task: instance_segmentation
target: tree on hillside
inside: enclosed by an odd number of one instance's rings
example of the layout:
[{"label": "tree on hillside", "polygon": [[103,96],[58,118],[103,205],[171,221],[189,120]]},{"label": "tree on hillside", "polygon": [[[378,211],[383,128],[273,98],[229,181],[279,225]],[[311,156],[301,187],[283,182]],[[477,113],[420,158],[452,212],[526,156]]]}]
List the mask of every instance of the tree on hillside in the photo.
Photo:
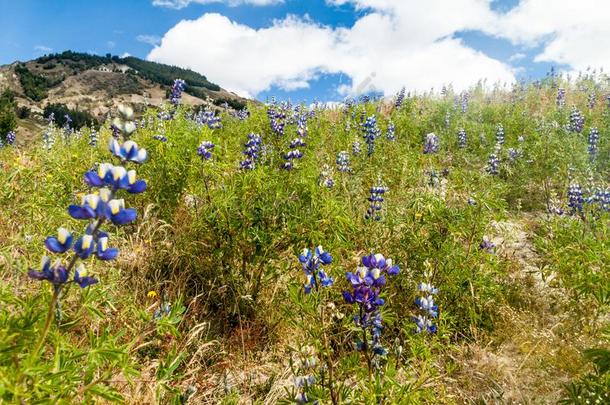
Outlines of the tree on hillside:
[{"label": "tree on hillside", "polygon": [[15,113],[17,106],[14,97],[13,93],[7,89],[0,96],[0,138],[4,139],[7,133],[14,130],[17,125],[17,118]]}]

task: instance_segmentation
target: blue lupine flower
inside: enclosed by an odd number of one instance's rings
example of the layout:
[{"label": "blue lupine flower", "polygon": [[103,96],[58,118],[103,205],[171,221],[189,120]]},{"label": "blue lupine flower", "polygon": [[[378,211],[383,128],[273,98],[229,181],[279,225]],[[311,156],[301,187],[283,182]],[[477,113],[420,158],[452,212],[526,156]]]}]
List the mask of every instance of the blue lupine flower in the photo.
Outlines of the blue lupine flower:
[{"label": "blue lupine flower", "polygon": [[245,150],[244,148],[243,154],[247,157],[240,164],[240,168],[248,170],[253,170],[256,166],[256,162],[259,158],[259,154],[261,150],[262,139],[260,135],[252,133],[248,134],[248,141],[244,144]]},{"label": "blue lupine flower", "polygon": [[89,145],[93,147],[96,147],[98,142],[98,134],[95,128],[91,128],[89,136]]},{"label": "blue lupine flower", "polygon": [[195,120],[196,124],[200,127],[207,125],[208,128],[213,129],[218,129],[222,128],[221,117],[216,115],[215,111],[207,109],[205,110],[200,110],[196,116],[195,115]]},{"label": "blue lupine flower", "polygon": [[355,272],[347,272],[346,276],[352,288],[350,291],[343,291],[343,296],[345,301],[350,304],[357,304],[359,309],[358,314],[354,316],[354,323],[363,330],[363,336],[368,338],[361,342],[357,342],[356,346],[358,350],[369,351],[376,355],[384,355],[386,352],[380,344],[380,339],[382,327],[382,317],[379,309],[385,303],[384,299],[379,296],[381,289],[386,284],[386,276],[393,276],[399,273],[399,266],[393,264],[392,259],[386,258],[381,254],[371,254],[362,258],[361,262],[362,266],[358,267]]},{"label": "blue lupine flower", "polygon": [[91,276],[87,276],[87,272],[84,265],[81,263],[76,269],[74,275],[74,282],[78,284],[81,288],[85,288],[91,285],[98,283],[98,280]]},{"label": "blue lupine flower", "polygon": [[421,310],[427,312],[427,314],[434,318],[438,316],[438,307],[435,303],[432,294],[427,296],[420,296],[415,299],[415,303],[419,308]]},{"label": "blue lupine flower", "polygon": [[128,161],[140,164],[144,162],[147,158],[147,151],[143,148],[139,148],[136,142],[130,140],[126,141],[121,145],[119,143],[116,139],[111,139],[109,146],[109,150],[117,157],[120,158],[124,162]]},{"label": "blue lupine flower", "polygon": [[114,199],[109,201],[106,205],[106,218],[112,221],[116,225],[122,225],[127,224],[133,222],[136,218],[137,214],[135,209],[129,208],[125,208],[125,204],[123,199]]},{"label": "blue lupine flower", "polygon": [[578,213],[582,213],[583,209],[584,198],[582,190],[578,183],[571,183],[568,188],[568,205],[571,209],[571,214]]},{"label": "blue lupine flower", "polygon": [[469,99],[469,93],[467,92],[463,92],[461,95],[461,111],[463,114],[466,113],[468,107]]},{"label": "blue lupine flower", "polygon": [[111,260],[115,259],[118,255],[119,251],[117,248],[108,248],[108,238],[105,233],[101,233],[98,238],[95,253],[98,258],[105,261]]},{"label": "blue lupine flower", "polygon": [[487,173],[491,174],[492,175],[498,175],[499,171],[499,164],[500,162],[498,157],[495,153],[491,153],[488,159],[488,164],[486,169]]},{"label": "blue lupine flower", "polygon": [[504,144],[505,140],[505,136],[504,129],[502,125],[503,124],[498,124],[496,130],[496,144],[500,145]]},{"label": "blue lupine flower", "polygon": [[232,115],[234,116],[240,120],[241,121],[243,121],[250,117],[250,112],[245,108],[242,109],[237,111],[235,111]]},{"label": "blue lupine flower", "polygon": [[444,122],[445,129],[446,127],[447,129],[450,125],[450,118],[451,116],[449,111],[447,111],[445,115]]},{"label": "blue lupine flower", "polygon": [[373,115],[368,117],[362,125],[362,135],[364,139],[368,146],[368,155],[370,156],[374,151],[375,143],[376,139],[380,136],[381,132],[377,125],[377,121],[375,115]]},{"label": "blue lupine flower", "polygon": [[474,198],[469,197],[467,201],[468,204],[472,206],[476,206],[477,204],[476,200],[472,199]]},{"label": "blue lupine flower", "polygon": [[347,151],[342,151],[337,154],[336,160],[337,170],[341,172],[348,173],[352,172],[351,171],[349,159],[349,155]]},{"label": "blue lupine flower", "polygon": [[432,320],[423,315],[416,315],[413,319],[416,325],[416,333],[428,332],[429,333],[436,333],[437,329],[436,325],[433,324]]},{"label": "blue lupine flower", "polygon": [[153,139],[163,142],[167,142],[168,140],[166,136],[158,134],[160,135],[155,135],[154,134]]},{"label": "blue lupine flower", "polygon": [[581,133],[584,127],[584,123],[585,119],[583,115],[581,113],[576,107],[572,107],[572,108],[569,119],[570,121],[569,127],[570,131],[578,133]]},{"label": "blue lupine flower", "polygon": [[306,146],[306,145],[305,141],[301,138],[297,137],[298,138],[293,139],[290,144],[289,147],[293,149],[295,148],[302,147]]},{"label": "blue lupine flower", "polygon": [[122,166],[115,166],[109,163],[100,163],[97,171],[90,171],[85,173],[84,179],[87,184],[93,187],[101,187],[110,186],[114,192],[119,189],[123,189],[132,194],[137,194],[146,190],[147,186],[146,182],[142,180],[137,180],[136,175],[136,171],[132,169],[128,171]]},{"label": "blue lupine flower", "polygon": [[460,128],[457,135],[458,139],[458,146],[461,148],[465,148],[467,143],[467,135],[464,129],[462,128]]},{"label": "blue lupine flower", "polygon": [[69,214],[75,219],[85,219],[104,218],[106,209],[105,204],[98,194],[90,194],[83,196],[81,205],[69,205],[68,210]]},{"label": "blue lupine flower", "polygon": [[593,92],[588,95],[587,103],[587,107],[588,105],[589,109],[593,109],[595,107],[596,103],[596,96],[595,92]]},{"label": "blue lupine flower", "polygon": [[73,237],[69,231],[62,227],[58,228],[58,236],[54,237],[50,236],[45,239],[45,245],[50,252],[57,253],[63,253],[69,250],[72,245]]},{"label": "blue lupine flower", "polygon": [[6,135],[6,144],[9,145],[13,145],[16,139],[16,135],[14,131],[9,131]]},{"label": "blue lupine flower", "polygon": [[390,141],[394,141],[396,140],[395,131],[395,127],[394,123],[390,121],[387,126],[386,139]]},{"label": "blue lupine flower", "polygon": [[520,158],[522,155],[522,151],[514,148],[508,148],[508,155],[511,162],[513,162]]},{"label": "blue lupine flower", "polygon": [[596,158],[598,148],[599,134],[598,130],[596,127],[592,127],[590,130],[588,138],[588,151],[591,158],[592,159]]},{"label": "blue lupine flower", "polygon": [[180,79],[175,79],[173,84],[171,90],[169,98],[170,103],[175,106],[179,105],[181,100],[182,94],[186,87],[186,83],[184,80]]},{"label": "blue lupine flower", "polygon": [[85,234],[80,238],[76,241],[73,247],[74,252],[82,259],[86,259],[93,253],[95,246],[93,239],[93,236],[89,234]]},{"label": "blue lupine flower", "polygon": [[565,104],[565,98],[566,92],[564,88],[559,88],[558,91],[556,101],[556,103],[559,108],[563,108]]},{"label": "blue lupine flower", "polygon": [[215,144],[209,141],[202,141],[198,148],[197,149],[197,153],[202,159],[203,160],[210,160],[212,156],[212,150],[215,146]]},{"label": "blue lupine flower", "polygon": [[42,134],[43,144],[44,149],[49,150],[53,147],[55,141],[53,120],[52,122],[51,120],[49,124]]},{"label": "blue lupine flower", "polygon": [[290,103],[284,103],[278,104],[273,97],[272,100],[267,110],[267,114],[270,121],[270,125],[271,129],[278,137],[284,135],[284,130],[287,118],[287,111],[290,107]]},{"label": "blue lupine flower", "polygon": [[324,164],[322,168],[322,170],[319,177],[319,184],[328,188],[333,188],[335,183],[332,177],[332,171],[330,167],[326,164]]},{"label": "blue lupine flower", "polygon": [[438,288],[434,287],[431,283],[423,282],[418,285],[418,290],[421,292],[431,294],[438,294]]},{"label": "blue lupine flower", "polygon": [[306,282],[304,285],[305,294],[309,294],[314,286],[317,290],[318,282],[324,287],[327,287],[333,284],[333,279],[319,266],[332,263],[332,256],[327,252],[323,250],[322,246],[318,246],[312,251],[308,249],[304,249],[298,257],[306,277]]},{"label": "blue lupine flower", "polygon": [[364,218],[368,220],[372,219],[376,221],[380,221],[381,219],[380,211],[382,210],[382,204],[384,201],[383,195],[388,192],[388,188],[382,185],[380,180],[378,180],[378,185],[374,186],[370,188],[370,195],[368,199],[370,203]]},{"label": "blue lupine flower", "polygon": [[59,259],[52,265],[50,260],[48,257],[44,256],[42,260],[40,271],[29,268],[28,275],[30,278],[42,281],[48,281],[53,285],[56,290],[60,288],[64,284],[68,282],[69,275],[66,268]]},{"label": "blue lupine flower", "polygon": [[395,105],[396,108],[400,108],[402,106],[405,96],[405,87],[402,87],[401,89],[396,96]]},{"label": "blue lupine flower", "polygon": [[496,252],[495,251],[496,245],[486,236],[484,236],[482,241],[479,245],[480,249],[484,250],[488,253],[492,254]]},{"label": "blue lupine flower", "polygon": [[423,153],[426,154],[433,154],[438,152],[439,148],[439,140],[437,135],[433,133],[430,133],[426,135]]},{"label": "blue lupine flower", "polygon": [[352,154],[355,155],[359,155],[361,152],[361,145],[359,141],[357,140],[355,140],[352,144]]}]

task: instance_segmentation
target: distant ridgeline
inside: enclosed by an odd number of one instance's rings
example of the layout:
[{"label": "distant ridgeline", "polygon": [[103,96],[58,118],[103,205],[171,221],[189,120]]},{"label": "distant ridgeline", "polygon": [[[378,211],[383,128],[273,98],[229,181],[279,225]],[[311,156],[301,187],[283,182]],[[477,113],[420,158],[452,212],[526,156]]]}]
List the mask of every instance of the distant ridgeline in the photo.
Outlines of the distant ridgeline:
[{"label": "distant ridgeline", "polygon": [[[217,91],[221,90],[220,86],[208,81],[206,77],[191,70],[143,60],[132,56],[122,58],[108,54],[101,56],[69,51],[64,51],[63,53],[49,54],[32,61],[42,66],[42,70],[49,72],[44,74],[33,71],[25,64],[18,65],[15,70],[18,75],[26,96],[35,101],[40,101],[46,98],[49,89],[61,83],[67,75],[74,75],[90,69],[103,67],[109,64],[122,65],[128,67],[123,73],[136,75],[161,85],[170,86],[177,77],[185,80],[187,87],[186,92],[196,97],[205,99],[206,96],[202,89]],[[56,67],[63,67],[62,71],[58,73]]]}]

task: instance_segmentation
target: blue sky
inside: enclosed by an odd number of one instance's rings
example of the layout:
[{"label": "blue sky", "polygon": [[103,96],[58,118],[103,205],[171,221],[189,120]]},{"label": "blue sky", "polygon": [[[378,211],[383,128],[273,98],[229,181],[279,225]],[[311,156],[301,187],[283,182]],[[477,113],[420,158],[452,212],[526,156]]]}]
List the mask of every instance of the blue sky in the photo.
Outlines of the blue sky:
[{"label": "blue sky", "polygon": [[[404,84],[409,88],[422,91],[434,85],[453,83],[463,87],[467,84],[465,76],[474,73],[500,81],[541,77],[553,66],[566,70],[580,69],[591,63],[606,64],[606,56],[592,57],[590,61],[561,22],[570,15],[569,2],[557,1],[557,11],[548,10],[552,17],[542,22],[539,1],[499,0],[481,6],[481,0],[460,0],[453,10],[450,2],[431,1],[428,8],[408,0],[155,0],[164,4],[154,4],[153,0],[60,1],[0,0],[0,64],[31,59],[49,52],[58,52],[69,49],[100,54],[131,55],[193,68],[220,85],[245,95],[264,99],[273,95],[298,101],[337,100],[354,93],[358,84],[373,76],[371,89],[388,93]],[[588,34],[593,41],[603,35],[601,27]],[[590,26],[597,21],[571,19],[572,23]],[[292,44],[282,44],[284,37],[297,38]],[[267,5],[238,4],[234,3],[263,2]],[[463,11],[464,16],[444,24]],[[401,83],[400,71],[404,71],[405,82]],[[541,28],[527,26],[538,21]],[[225,50],[240,48],[233,55]],[[303,60],[296,64],[294,59],[302,56]],[[187,27],[181,21],[192,22]],[[241,65],[249,69],[232,68]]]}]

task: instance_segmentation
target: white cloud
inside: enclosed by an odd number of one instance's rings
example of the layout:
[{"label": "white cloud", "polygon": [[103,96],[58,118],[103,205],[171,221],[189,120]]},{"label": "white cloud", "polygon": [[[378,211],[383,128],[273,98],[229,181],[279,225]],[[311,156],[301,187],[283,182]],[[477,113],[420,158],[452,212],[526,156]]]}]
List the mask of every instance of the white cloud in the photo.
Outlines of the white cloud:
[{"label": "white cloud", "polygon": [[53,51],[54,50],[50,47],[42,45],[36,45],[35,47],[34,45],[34,50],[42,52],[49,53]]},{"label": "white cloud", "polygon": [[153,46],[157,45],[160,43],[161,39],[160,37],[156,35],[141,34],[136,37],[136,41],[149,44]]},{"label": "white cloud", "polygon": [[365,90],[376,89],[387,94],[395,92],[403,85],[412,90],[428,90],[451,82],[458,89],[463,89],[481,79],[513,82],[514,75],[511,67],[470,48],[452,35],[457,31],[486,28],[492,24],[494,16],[486,0],[432,0],[425,3],[412,0],[327,0],[329,4],[339,5],[350,1],[360,8],[370,9],[350,28],[335,28],[319,25],[310,19],[291,16],[275,21],[268,27],[256,29],[234,22],[219,14],[205,14],[197,20],[183,20],[165,34],[160,45],[154,48],[147,57],[152,60],[189,67],[206,75],[211,80],[242,95],[255,95],[275,84],[287,90],[307,87],[311,80],[323,73],[343,73],[351,78],[351,86],[338,89],[343,93],[353,92],[369,79]]},{"label": "white cloud", "polygon": [[124,52],[121,56],[120,54],[120,58],[124,58],[132,56],[130,53],[126,52]]},{"label": "white cloud", "polygon": [[488,32],[501,37],[509,39],[512,43],[533,47],[542,45],[542,52],[535,56],[534,60],[540,62],[551,62],[569,65],[572,69],[584,69],[589,66],[598,67],[610,67],[610,48],[604,46],[606,39],[610,37],[610,25],[608,21],[610,14],[610,2],[603,0],[582,0],[578,1],[562,0],[553,0],[552,4],[545,0],[522,0],[519,5],[503,15],[497,17],[497,23],[489,27]]},{"label": "white cloud", "polygon": [[526,56],[526,54],[522,53],[516,53],[512,55],[508,58],[509,62],[516,62],[521,60],[525,58]]},{"label": "white cloud", "polygon": [[153,6],[163,7],[175,9],[180,9],[184,8],[188,6],[192,3],[200,4],[225,3],[232,7],[238,6],[244,4],[259,6],[264,6],[282,3],[285,1],[283,0],[153,0]]}]

